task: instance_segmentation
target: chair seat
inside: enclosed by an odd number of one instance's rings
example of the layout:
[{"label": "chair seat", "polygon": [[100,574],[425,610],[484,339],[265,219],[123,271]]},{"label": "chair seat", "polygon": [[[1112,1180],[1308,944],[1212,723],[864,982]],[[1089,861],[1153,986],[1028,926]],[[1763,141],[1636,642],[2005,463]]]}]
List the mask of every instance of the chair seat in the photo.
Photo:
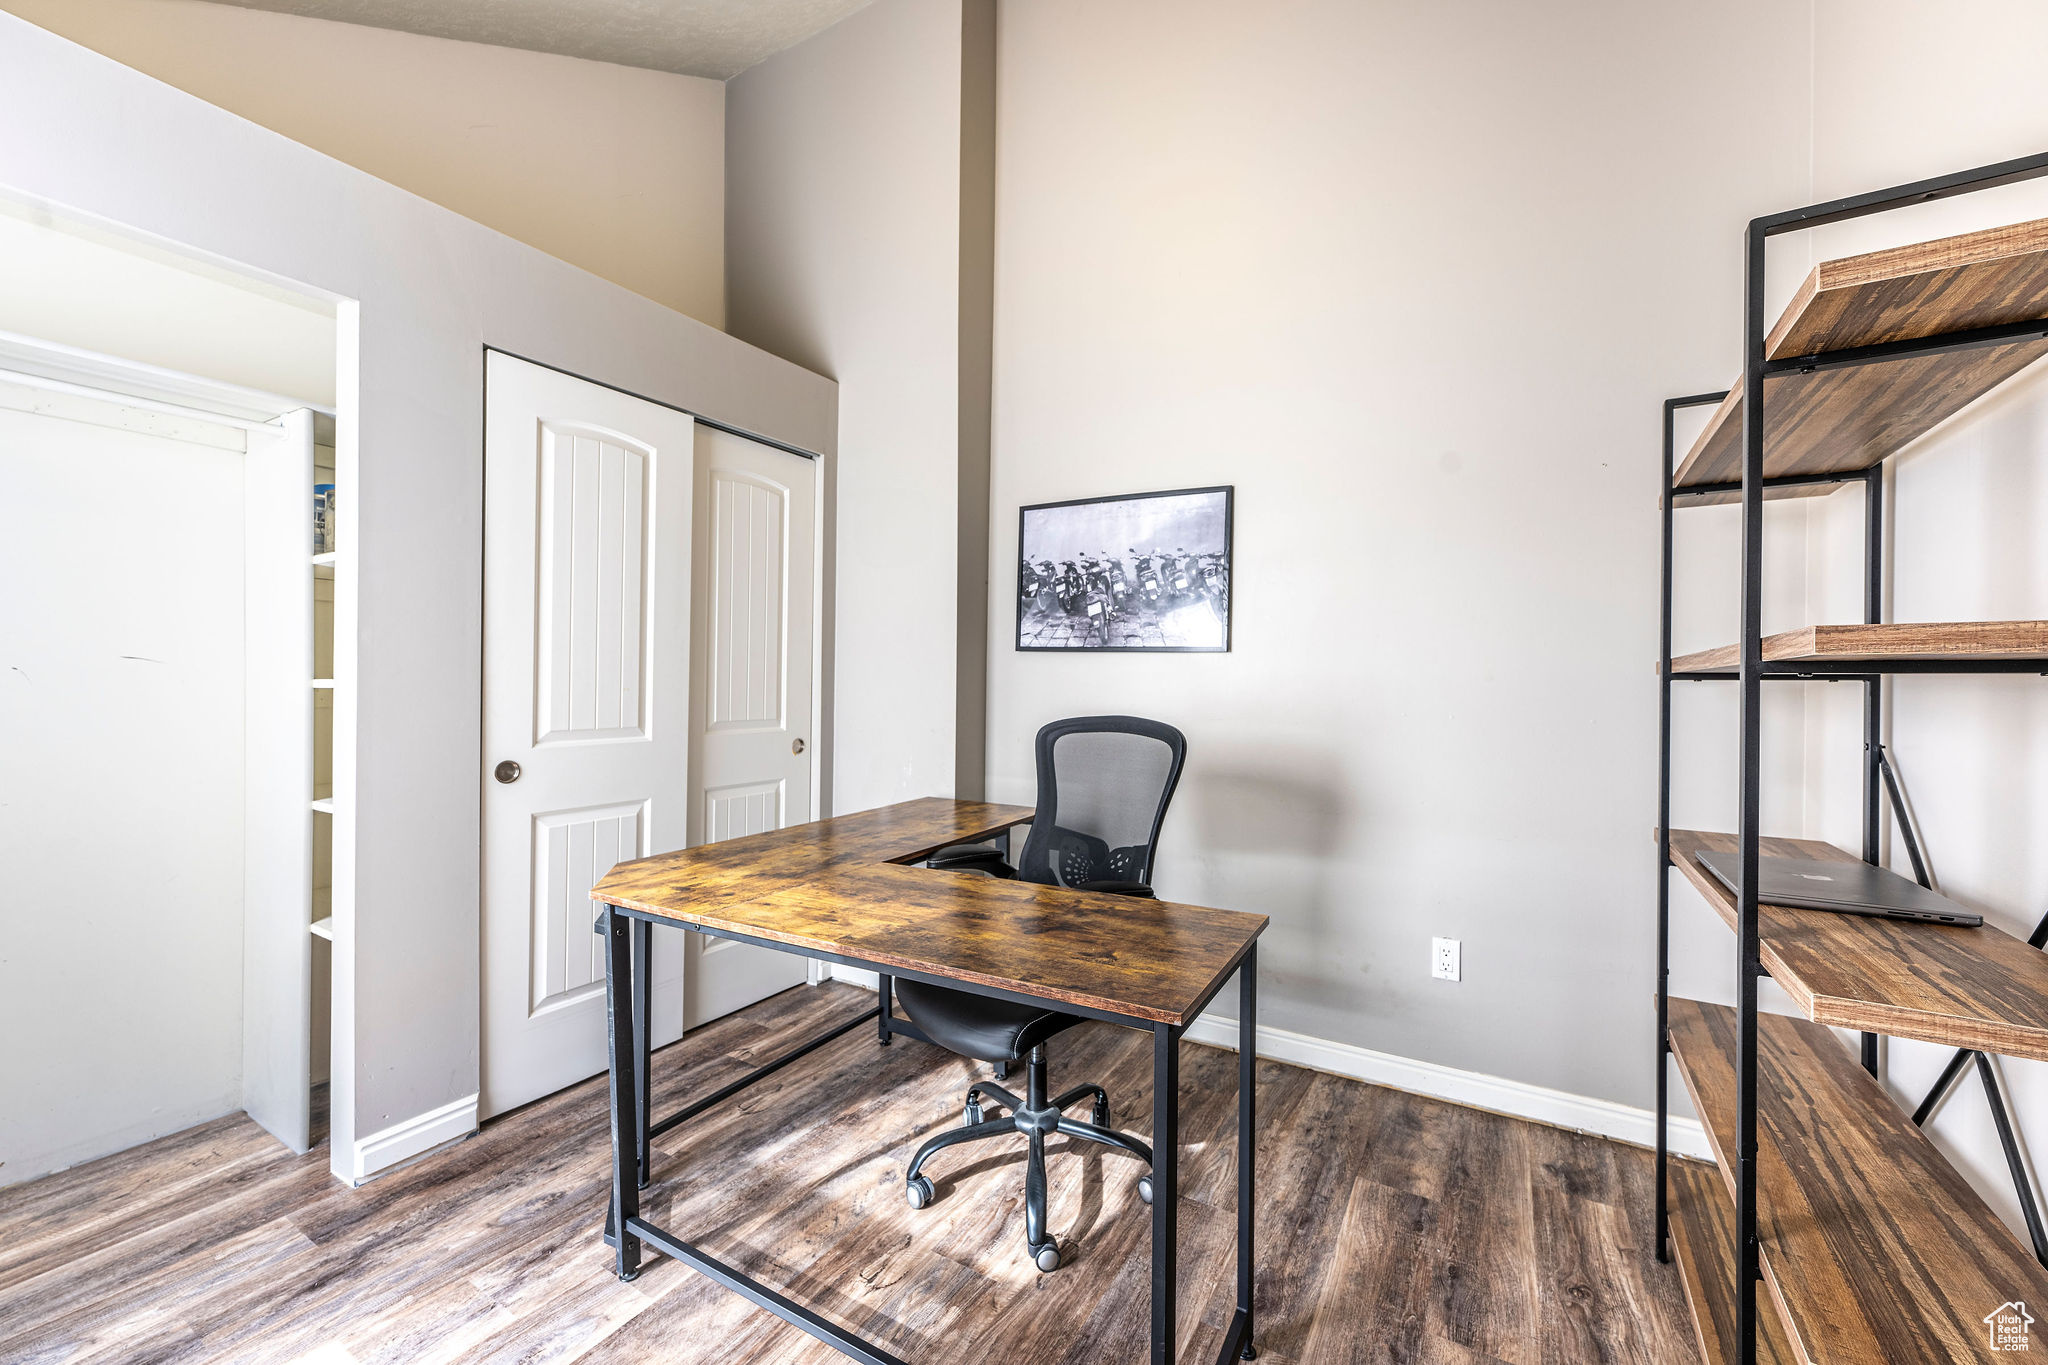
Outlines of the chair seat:
[{"label": "chair seat", "polygon": [[897,977],[894,985],[896,997],[906,1013],[936,1044],[960,1055],[989,1062],[1012,1062],[1056,1034],[1083,1021],[1079,1017],[1036,1006],[1008,1002]]}]

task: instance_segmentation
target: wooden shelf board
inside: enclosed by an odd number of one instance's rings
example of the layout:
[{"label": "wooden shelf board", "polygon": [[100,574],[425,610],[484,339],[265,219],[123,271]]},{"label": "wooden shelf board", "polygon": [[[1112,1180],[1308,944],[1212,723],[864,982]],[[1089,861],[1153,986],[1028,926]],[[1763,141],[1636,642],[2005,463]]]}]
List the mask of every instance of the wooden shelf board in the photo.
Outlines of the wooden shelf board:
[{"label": "wooden shelf board", "polygon": [[[1706,1365],[1734,1365],[1739,1359],[1737,1352],[1734,1247],[1734,1211],[1726,1188],[1711,1167],[1674,1158],[1669,1168],[1670,1212],[1673,1250]],[[1788,1343],[1781,1314],[1770,1297],[1759,1294],[1757,1365],[1804,1365]]]},{"label": "wooden shelf board", "polygon": [[[1766,352],[1773,360],[2048,318],[2048,220],[2038,220],[1821,263],[1810,273],[1766,339]],[[1768,476],[1858,470],[1882,461],[2048,352],[2048,340],[2032,339],[1958,352],[1910,357],[1855,368],[1767,377],[1765,471]],[[1738,381],[1712,415],[1677,471],[1676,486],[1733,482],[1741,477],[1742,392]]]},{"label": "wooden shelf board", "polygon": [[[1766,905],[1760,906],[1760,951],[1765,966],[1808,1017],[1822,1024],[2048,1061],[2048,955],[1992,926],[1965,928]],[[1695,860],[1701,851],[1732,851],[1737,845],[1733,835],[1673,829],[1670,858],[1731,929],[1736,921],[1734,896]],[[1855,862],[1845,851],[1822,841],[1765,838],[1761,850],[1775,855]]]},{"label": "wooden shelf board", "polygon": [[[1817,625],[1764,637],[1760,656],[1766,661],[1870,662],[1878,672],[1886,661],[1896,659],[1948,659],[1961,660],[2040,659],[2048,671],[2048,621],[1984,621],[1972,622]],[[1740,646],[1730,645],[1691,653],[1672,659],[1673,672],[1735,672],[1740,665]]]},{"label": "wooden shelf board", "polygon": [[[1798,1360],[1827,1365],[1977,1360],[1985,1348],[1983,1316],[2008,1301],[2048,1302],[2048,1270],[2044,1270],[1832,1034],[1818,1026],[1776,1014],[1759,1015],[1757,1191],[1759,1243],[1764,1273]],[[1670,1042],[1733,1195],[1733,1151],[1737,1113],[1737,1015],[1728,1008],[1675,998],[1671,1003]]]}]

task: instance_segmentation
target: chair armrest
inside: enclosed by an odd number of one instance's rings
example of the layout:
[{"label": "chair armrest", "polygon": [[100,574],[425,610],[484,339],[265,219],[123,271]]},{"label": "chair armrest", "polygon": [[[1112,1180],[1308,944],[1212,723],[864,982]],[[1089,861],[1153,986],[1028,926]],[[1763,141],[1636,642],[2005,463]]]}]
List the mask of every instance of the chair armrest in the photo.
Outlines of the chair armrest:
[{"label": "chair armrest", "polygon": [[1156,893],[1149,885],[1136,881],[1106,879],[1076,883],[1073,888],[1092,892],[1151,899],[1156,899]]},{"label": "chair armrest", "polygon": [[1016,874],[997,850],[983,845],[968,845],[942,849],[930,856],[926,861],[926,867],[937,870],[979,873],[997,878],[1014,879]]}]

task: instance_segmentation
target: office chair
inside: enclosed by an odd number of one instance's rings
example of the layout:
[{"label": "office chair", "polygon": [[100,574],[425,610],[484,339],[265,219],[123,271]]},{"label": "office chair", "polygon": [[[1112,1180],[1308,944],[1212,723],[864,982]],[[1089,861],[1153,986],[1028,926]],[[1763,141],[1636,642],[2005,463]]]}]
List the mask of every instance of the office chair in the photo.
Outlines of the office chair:
[{"label": "office chair", "polygon": [[[942,850],[926,861],[929,867],[1151,899],[1150,879],[1158,833],[1181,772],[1185,751],[1184,735],[1170,725],[1130,716],[1067,719],[1046,725],[1036,736],[1037,806],[1023,850],[1014,869],[993,846],[969,845]],[[1027,1058],[1024,1099],[989,1081],[978,1081],[965,1093],[965,1126],[936,1135],[921,1146],[906,1171],[906,1196],[913,1209],[929,1206],[937,1191],[921,1170],[932,1154],[952,1146],[1020,1132],[1027,1136],[1026,1235],[1031,1258],[1042,1273],[1060,1266],[1059,1243],[1046,1229],[1047,1191],[1043,1141],[1054,1133],[1125,1149],[1151,1166],[1152,1150],[1142,1139],[1110,1129],[1109,1097],[1100,1085],[1083,1084],[1047,1100],[1045,1042],[1083,1020],[1075,1015],[900,979],[894,991],[908,1017],[936,1044],[963,1056],[1002,1067]],[[1094,1100],[1089,1123],[1068,1118],[1062,1111],[1088,1097]],[[1140,1199],[1152,1203],[1150,1174],[1138,1181]],[[990,1108],[1008,1109],[1009,1118],[989,1118]]]}]

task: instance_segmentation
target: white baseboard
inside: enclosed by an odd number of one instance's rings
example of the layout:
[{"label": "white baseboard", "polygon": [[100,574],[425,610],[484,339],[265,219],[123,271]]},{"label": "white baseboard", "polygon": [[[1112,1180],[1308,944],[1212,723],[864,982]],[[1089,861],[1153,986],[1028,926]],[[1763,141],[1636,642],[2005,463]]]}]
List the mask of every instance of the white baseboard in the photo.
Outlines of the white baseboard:
[{"label": "white baseboard", "polygon": [[[1387,1054],[1263,1025],[1258,1028],[1258,1056],[1472,1107],[1646,1147],[1655,1146],[1655,1116],[1651,1111],[1507,1079]],[[1666,1127],[1671,1152],[1712,1161],[1712,1150],[1698,1120],[1672,1117]],[[1237,1020],[1204,1014],[1183,1035],[1193,1041],[1236,1051],[1240,1032]]]},{"label": "white baseboard", "polygon": [[478,1130],[478,1094],[472,1094],[357,1140],[353,1147],[350,1183],[356,1185],[448,1142],[468,1136]]}]

